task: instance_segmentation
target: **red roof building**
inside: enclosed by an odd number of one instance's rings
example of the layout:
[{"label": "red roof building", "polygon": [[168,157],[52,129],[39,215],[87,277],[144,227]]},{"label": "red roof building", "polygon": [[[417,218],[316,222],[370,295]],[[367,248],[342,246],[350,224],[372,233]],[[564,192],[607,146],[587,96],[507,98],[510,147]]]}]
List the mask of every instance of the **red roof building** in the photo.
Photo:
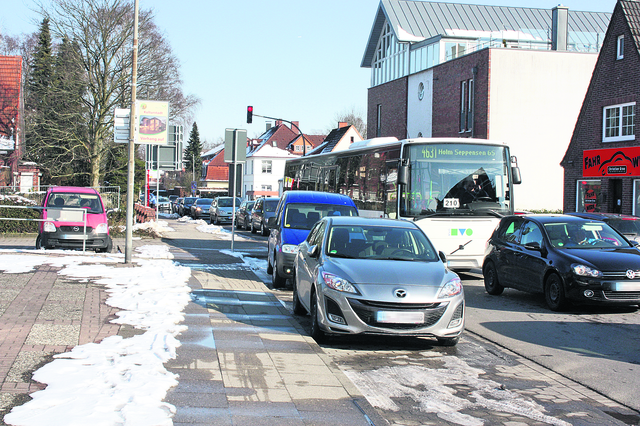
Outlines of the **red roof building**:
[{"label": "red roof building", "polygon": [[22,62],[22,56],[0,56],[0,186],[7,186],[20,184],[26,187],[32,187],[34,183],[18,182],[14,178],[19,176],[19,161],[22,156],[24,133],[23,119]]}]

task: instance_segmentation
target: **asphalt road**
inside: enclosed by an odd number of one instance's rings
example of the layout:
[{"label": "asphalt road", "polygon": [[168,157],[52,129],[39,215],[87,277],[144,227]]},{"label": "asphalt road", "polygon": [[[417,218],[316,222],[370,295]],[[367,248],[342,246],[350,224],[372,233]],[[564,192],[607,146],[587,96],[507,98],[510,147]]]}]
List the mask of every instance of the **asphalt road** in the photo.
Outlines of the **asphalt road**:
[{"label": "asphalt road", "polygon": [[[546,394],[585,394],[580,390],[571,389],[571,381],[595,392],[596,397],[603,396],[636,411],[640,410],[640,311],[631,309],[588,307],[557,314],[547,309],[543,297],[508,289],[500,296],[489,296],[484,290],[481,274],[462,274],[467,304],[465,334],[456,348],[440,348],[427,341],[415,339],[378,339],[358,338],[348,341],[334,340],[323,346],[350,378],[365,388],[369,388],[379,403],[378,407],[393,425],[409,421],[425,421],[423,408],[412,417],[411,410],[402,410],[402,401],[414,408],[430,398],[421,393],[421,385],[406,385],[416,373],[411,367],[421,366],[420,373],[432,372],[422,380],[438,381],[444,365],[450,364],[445,371],[457,371],[467,379],[460,385],[471,394],[487,386],[474,371],[480,369],[482,378],[492,378],[499,387],[529,389],[519,395],[537,394],[537,400],[544,400]],[[516,402],[515,412],[525,412],[520,424],[640,424],[640,416],[632,411],[624,415],[597,406],[592,399],[579,397],[564,399],[553,395],[545,406],[546,412],[567,414],[588,413],[589,421],[556,422],[556,417],[546,418],[536,411],[530,413]],[[253,257],[266,259],[266,238],[246,231],[236,231],[238,236],[247,237],[234,241],[235,250],[249,253]],[[194,253],[202,264],[207,264],[207,252],[212,249],[210,238],[190,239],[172,242]],[[531,362],[529,369],[536,374],[503,374],[523,359]],[[486,409],[467,399],[457,403],[455,410]],[[453,424],[473,424],[478,418],[448,419]],[[291,304],[291,291],[283,290],[278,297],[286,304]],[[439,407],[450,402],[436,399],[429,402]],[[230,247],[230,241],[216,242],[216,249],[226,245]],[[301,324],[308,324],[308,318],[300,317]],[[566,377],[568,385],[561,384]],[[391,389],[395,393],[384,395]]]}]

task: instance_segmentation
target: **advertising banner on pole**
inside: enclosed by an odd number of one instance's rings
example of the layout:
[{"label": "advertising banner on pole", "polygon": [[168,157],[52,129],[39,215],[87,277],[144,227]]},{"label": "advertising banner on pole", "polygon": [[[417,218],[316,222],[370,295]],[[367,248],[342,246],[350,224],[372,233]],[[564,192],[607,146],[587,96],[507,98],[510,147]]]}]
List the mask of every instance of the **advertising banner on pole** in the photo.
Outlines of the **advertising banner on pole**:
[{"label": "advertising banner on pole", "polygon": [[147,144],[168,145],[168,139],[169,102],[163,101],[158,101],[136,100],[136,117],[138,125],[136,143],[143,144]]}]

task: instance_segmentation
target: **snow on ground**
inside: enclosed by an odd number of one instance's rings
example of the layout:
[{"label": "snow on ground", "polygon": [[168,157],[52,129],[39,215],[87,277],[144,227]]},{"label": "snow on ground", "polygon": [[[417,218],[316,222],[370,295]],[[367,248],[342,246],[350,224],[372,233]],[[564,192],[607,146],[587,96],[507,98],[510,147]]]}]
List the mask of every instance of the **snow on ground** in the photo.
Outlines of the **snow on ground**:
[{"label": "snow on ground", "polygon": [[201,219],[195,220],[188,216],[184,216],[177,220],[181,222],[191,223],[197,225],[197,230],[204,233],[214,234],[218,239],[225,240],[231,240],[233,234],[234,240],[243,241],[252,241],[252,239],[247,238],[240,234],[226,229],[221,226],[212,224],[207,224],[207,222]]},{"label": "snow on ground", "polygon": [[[184,318],[183,310],[190,299],[187,283],[191,273],[190,269],[168,260],[168,247],[161,245],[153,245],[136,248],[135,267],[115,267],[110,264],[123,261],[123,255],[89,256],[77,251],[49,251],[45,253],[63,252],[67,256],[53,257],[41,255],[42,251],[30,251],[40,255],[6,254],[10,250],[2,250],[1,270],[5,273],[24,273],[44,264],[61,267],[59,274],[83,281],[91,280],[106,287],[109,294],[107,304],[121,309],[113,323],[131,325],[146,332],[130,338],[115,336],[108,337],[98,344],[94,343],[77,346],[70,352],[56,355],[54,361],[37,370],[32,378],[47,385],[46,389],[31,394],[32,400],[12,410],[4,419],[7,424],[31,426],[50,425],[78,425],[107,426],[118,425],[141,426],[173,425],[171,417],[176,408],[162,401],[171,387],[177,385],[177,376],[167,371],[162,364],[176,357],[176,349],[180,344],[176,337],[185,327],[178,325]],[[27,250],[13,250],[23,253]]]},{"label": "snow on ground", "polygon": [[[444,367],[431,369],[415,365],[402,365],[362,371],[343,369],[348,378],[358,387],[373,406],[387,411],[401,411],[394,399],[411,397],[419,410],[429,413],[435,413],[439,418],[448,423],[464,426],[481,426],[485,424],[485,420],[462,412],[482,412],[486,410],[518,415],[540,422],[557,426],[571,426],[567,422],[545,414],[545,408],[531,399],[505,389],[498,382],[480,377],[486,372],[470,366],[459,357],[429,352],[422,352],[423,357],[441,357]],[[460,388],[465,389],[464,393],[460,393]]]}]

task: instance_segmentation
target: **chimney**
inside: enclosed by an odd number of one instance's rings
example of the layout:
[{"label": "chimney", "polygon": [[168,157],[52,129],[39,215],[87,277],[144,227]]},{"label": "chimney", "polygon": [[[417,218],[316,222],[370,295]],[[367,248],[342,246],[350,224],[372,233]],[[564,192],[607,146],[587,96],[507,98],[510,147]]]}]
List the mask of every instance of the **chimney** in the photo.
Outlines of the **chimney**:
[{"label": "chimney", "polygon": [[282,125],[283,122],[281,120],[277,120],[276,119],[275,124],[276,127]]},{"label": "chimney", "polygon": [[272,122],[268,121],[266,123],[266,131],[268,131],[271,127],[271,123]]},{"label": "chimney", "polygon": [[552,9],[552,50],[563,51],[567,51],[568,35],[568,7],[562,5],[558,5]]},{"label": "chimney", "polygon": [[297,130],[299,127],[299,121],[292,121],[292,130],[297,131]]},{"label": "chimney", "polygon": [[350,125],[346,122],[339,122],[338,124],[338,128],[341,128],[349,126]]}]

